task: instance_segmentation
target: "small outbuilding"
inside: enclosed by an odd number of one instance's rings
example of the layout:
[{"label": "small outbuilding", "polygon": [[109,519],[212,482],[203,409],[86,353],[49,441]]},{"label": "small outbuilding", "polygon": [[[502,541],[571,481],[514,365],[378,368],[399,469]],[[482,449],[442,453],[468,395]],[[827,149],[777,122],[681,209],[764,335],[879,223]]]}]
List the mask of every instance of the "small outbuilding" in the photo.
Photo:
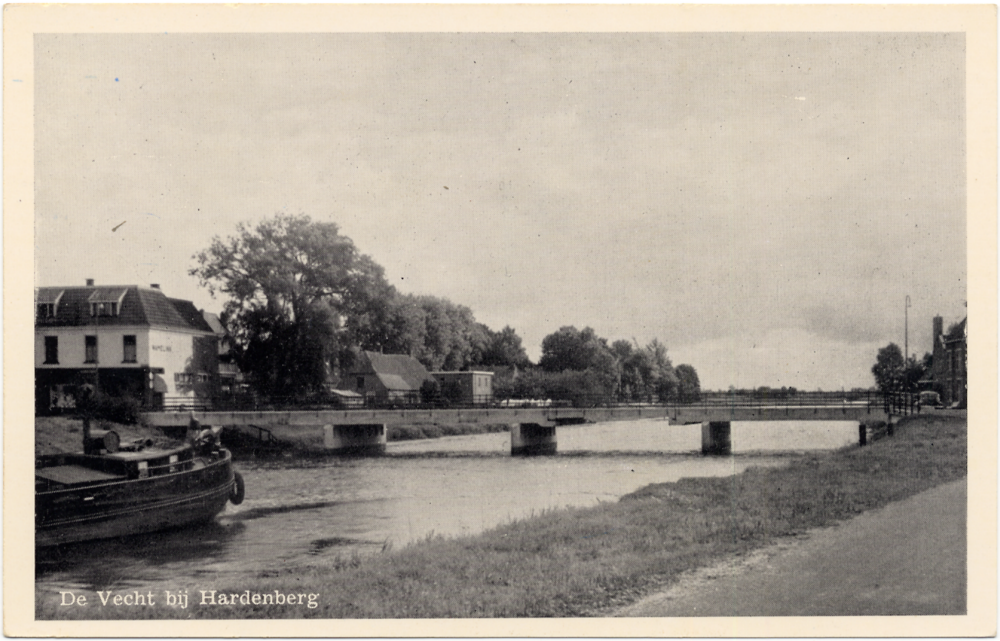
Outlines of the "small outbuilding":
[{"label": "small outbuilding", "polygon": [[[438,382],[442,391],[442,395],[452,402],[475,404],[485,404],[493,401],[493,381],[494,373],[490,371],[440,371],[430,373]],[[446,393],[449,389],[454,390],[453,396]]]}]

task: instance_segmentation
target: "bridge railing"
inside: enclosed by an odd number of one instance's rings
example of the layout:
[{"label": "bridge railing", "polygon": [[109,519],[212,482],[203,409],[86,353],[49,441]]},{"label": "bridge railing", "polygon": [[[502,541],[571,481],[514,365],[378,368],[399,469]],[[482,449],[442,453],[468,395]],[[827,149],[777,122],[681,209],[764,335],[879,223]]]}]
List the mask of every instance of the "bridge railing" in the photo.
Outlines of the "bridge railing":
[{"label": "bridge railing", "polygon": [[776,389],[772,392],[703,392],[697,395],[685,397],[673,395],[663,398],[655,396],[589,395],[575,394],[568,398],[525,399],[478,396],[466,401],[438,401],[427,403],[414,396],[383,400],[361,397],[344,399],[336,396],[296,397],[263,397],[255,395],[244,395],[209,398],[165,397],[161,410],[166,411],[258,411],[313,410],[456,409],[531,408],[579,408],[664,407],[717,409],[721,408],[759,409],[850,406],[884,410],[887,414],[902,415],[917,413],[921,409],[918,394],[905,392],[880,393],[876,391],[784,393]]}]

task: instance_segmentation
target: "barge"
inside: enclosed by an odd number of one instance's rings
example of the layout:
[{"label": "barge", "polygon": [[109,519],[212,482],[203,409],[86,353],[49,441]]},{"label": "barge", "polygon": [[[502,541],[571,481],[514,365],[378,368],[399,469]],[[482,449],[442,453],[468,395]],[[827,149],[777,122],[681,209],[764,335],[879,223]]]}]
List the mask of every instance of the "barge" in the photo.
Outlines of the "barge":
[{"label": "barge", "polygon": [[239,505],[245,492],[242,477],[233,469],[231,452],[219,445],[217,430],[204,430],[191,441],[175,447],[155,448],[148,441],[120,448],[118,435],[112,431],[91,431],[84,425],[84,454],[57,454],[37,457],[35,467],[35,542],[37,547],[145,533],[208,521],[222,511],[228,500]]}]

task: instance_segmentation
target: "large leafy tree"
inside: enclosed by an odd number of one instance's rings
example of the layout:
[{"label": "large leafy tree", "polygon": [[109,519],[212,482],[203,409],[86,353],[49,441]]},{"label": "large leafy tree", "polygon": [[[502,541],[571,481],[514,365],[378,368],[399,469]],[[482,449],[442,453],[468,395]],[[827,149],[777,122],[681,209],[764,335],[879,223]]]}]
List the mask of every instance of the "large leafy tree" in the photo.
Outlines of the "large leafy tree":
[{"label": "large leafy tree", "polygon": [[925,353],[923,357],[918,360],[914,355],[907,359],[906,366],[903,373],[903,388],[910,391],[916,390],[918,386],[918,382],[923,378],[931,366],[933,359],[931,353]]},{"label": "large leafy tree", "polygon": [[522,339],[511,326],[506,326],[498,332],[494,332],[484,325],[480,326],[486,337],[487,341],[480,360],[478,364],[490,366],[514,366],[522,369],[530,366],[530,361],[522,344]]},{"label": "large leafy tree", "polygon": [[700,399],[700,383],[698,375],[694,367],[688,364],[681,364],[674,369],[678,380],[678,396],[683,401],[695,401]]},{"label": "large leafy tree", "polygon": [[904,377],[905,363],[902,351],[899,346],[894,343],[888,345],[878,350],[876,361],[872,368],[872,372],[879,390],[885,392],[898,390]]},{"label": "large leafy tree", "polygon": [[554,333],[547,335],[542,342],[542,354],[539,364],[545,371],[556,372],[568,370],[581,371],[594,367],[601,367],[614,360],[605,339],[598,337],[592,328],[588,327],[580,330],[572,326],[564,326]]},{"label": "large leafy tree", "polygon": [[486,338],[480,325],[476,322],[472,312],[468,307],[457,305],[445,299],[429,296],[420,296],[415,298],[416,304],[423,310],[425,322],[424,342],[422,346],[417,346],[418,353],[414,355],[430,370],[456,371],[464,368],[478,360],[485,346]]},{"label": "large leafy tree", "polygon": [[476,321],[472,312],[468,307],[455,304],[447,299],[424,295],[398,294],[393,290],[380,292],[375,296],[370,296],[345,320],[354,344],[362,349],[413,356],[431,371],[439,370],[454,371],[482,363],[483,356],[489,346],[491,331]]},{"label": "large leafy tree", "polygon": [[638,353],[642,350],[634,350],[632,344],[625,340],[616,340],[610,345],[610,350],[617,363],[619,374],[619,383],[618,394],[621,399],[628,400],[644,394],[644,383],[641,372],[643,357]]},{"label": "large leafy tree", "polygon": [[678,379],[667,353],[666,347],[655,338],[650,343],[641,348],[637,343],[635,347],[623,340],[615,341],[611,347],[612,354],[616,357],[620,374],[620,384],[619,393],[622,398],[629,399],[651,400],[655,397],[663,401],[677,389]]},{"label": "large leafy tree", "polygon": [[616,360],[607,344],[607,340],[598,336],[590,326],[580,330],[572,326],[564,326],[556,332],[545,337],[542,342],[542,354],[538,365],[545,371],[555,373],[570,371],[582,372],[590,371],[599,383],[601,394],[610,395],[618,388],[619,374]]},{"label": "large leafy tree", "polygon": [[336,223],[312,221],[308,216],[279,214],[254,226],[246,223],[239,224],[235,235],[227,238],[214,237],[208,248],[194,256],[197,266],[189,270],[211,294],[225,296],[223,317],[236,342],[238,363],[257,390],[265,394],[296,395],[317,389],[325,380],[328,366],[343,346],[345,337],[339,322],[343,316],[378,312],[378,304],[392,297],[391,287],[386,283],[381,269],[369,258],[360,254],[350,239],[341,235]]}]

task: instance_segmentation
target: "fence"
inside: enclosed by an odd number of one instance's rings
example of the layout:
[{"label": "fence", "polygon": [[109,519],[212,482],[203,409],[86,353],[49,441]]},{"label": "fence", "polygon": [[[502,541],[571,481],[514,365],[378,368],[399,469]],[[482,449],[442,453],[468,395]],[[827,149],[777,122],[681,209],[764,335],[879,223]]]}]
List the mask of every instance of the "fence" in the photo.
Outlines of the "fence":
[{"label": "fence", "polygon": [[399,398],[381,402],[371,397],[349,402],[332,395],[312,397],[264,397],[250,394],[212,398],[164,397],[162,411],[251,411],[320,410],[421,409],[472,409],[550,407],[586,408],[591,407],[646,407],[761,408],[858,406],[883,409],[887,414],[906,415],[921,412],[919,394],[904,392],[883,393],[876,391],[782,393],[776,389],[774,393],[760,392],[705,392],[693,397],[621,397],[609,395],[573,395],[569,398],[553,399],[523,399],[477,396],[470,402],[451,402],[444,400],[426,403],[415,397]]}]

